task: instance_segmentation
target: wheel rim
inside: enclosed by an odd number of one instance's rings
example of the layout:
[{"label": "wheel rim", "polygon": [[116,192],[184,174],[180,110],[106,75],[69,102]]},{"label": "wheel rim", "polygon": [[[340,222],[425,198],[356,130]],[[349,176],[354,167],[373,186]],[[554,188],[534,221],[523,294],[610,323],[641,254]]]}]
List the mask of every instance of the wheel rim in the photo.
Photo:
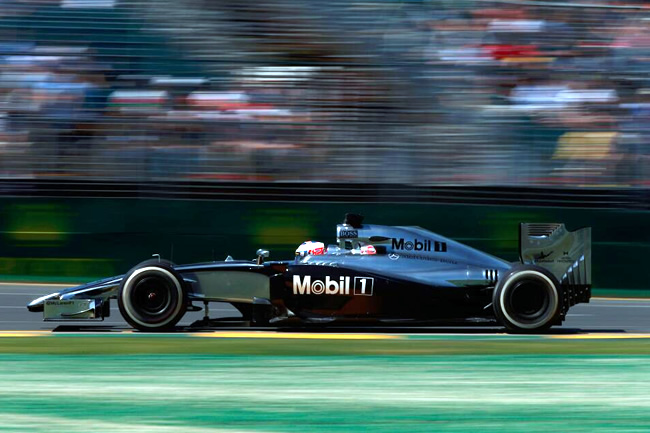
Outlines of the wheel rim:
[{"label": "wheel rim", "polygon": [[164,313],[168,309],[172,299],[173,288],[165,279],[157,277],[144,277],[136,283],[131,293],[131,300],[134,307],[148,316],[154,317]]},{"label": "wheel rim", "polygon": [[153,329],[165,327],[176,322],[182,313],[183,305],[183,291],[176,277],[168,270],[158,267],[146,267],[134,271],[125,282],[121,293],[122,305],[125,313],[131,321],[141,327]]},{"label": "wheel rim", "polygon": [[532,330],[543,327],[549,323],[555,315],[559,307],[559,299],[557,290],[552,280],[541,272],[534,270],[526,270],[513,275],[506,282],[501,290],[500,301],[500,309],[503,315],[508,322],[518,328]]},{"label": "wheel rim", "polygon": [[548,309],[550,302],[550,294],[546,285],[539,280],[529,279],[525,279],[516,282],[512,287],[509,298],[509,309],[518,321],[529,322],[535,322],[542,318]]}]

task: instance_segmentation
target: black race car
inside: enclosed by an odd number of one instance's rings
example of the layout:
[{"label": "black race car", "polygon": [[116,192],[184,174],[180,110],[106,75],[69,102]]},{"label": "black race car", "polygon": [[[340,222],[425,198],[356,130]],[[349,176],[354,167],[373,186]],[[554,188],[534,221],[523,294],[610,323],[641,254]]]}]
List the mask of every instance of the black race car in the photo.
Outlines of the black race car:
[{"label": "black race car", "polygon": [[100,320],[108,316],[110,299],[117,299],[121,314],[130,325],[142,331],[164,331],[173,329],[187,311],[198,311],[203,303],[207,317],[208,302],[227,302],[237,308],[245,320],[256,326],[288,326],[296,324],[400,324],[499,323],[511,332],[540,332],[562,323],[570,307],[577,303],[589,301],[591,290],[591,228],[568,232],[563,224],[520,224],[520,263],[511,263],[418,227],[398,227],[363,224],[361,215],[347,214],[344,223],[337,225],[337,244],[324,248],[323,244],[309,242],[302,245],[294,259],[283,261],[265,261],[269,251],[259,250],[257,259],[250,261],[228,258],[224,261],[184,265],[175,265],[159,258],[143,261],[125,274],[67,289],[34,300],[27,306],[30,311],[43,312],[45,320],[67,321]]}]

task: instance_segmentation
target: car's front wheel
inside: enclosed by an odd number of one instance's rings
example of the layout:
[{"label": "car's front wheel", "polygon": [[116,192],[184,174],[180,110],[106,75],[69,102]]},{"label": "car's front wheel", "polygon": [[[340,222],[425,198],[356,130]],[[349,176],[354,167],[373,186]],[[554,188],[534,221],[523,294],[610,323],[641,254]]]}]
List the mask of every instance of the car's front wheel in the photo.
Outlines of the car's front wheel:
[{"label": "car's front wheel", "polygon": [[169,262],[154,260],[148,260],[131,269],[124,277],[121,284],[118,297],[118,304],[121,314],[128,323],[135,328],[144,331],[165,331],[173,329],[185,313],[187,304],[187,296],[182,279]]},{"label": "car's front wheel", "polygon": [[546,269],[531,265],[517,265],[506,273],[496,286],[493,297],[493,304],[496,316],[499,321],[509,332],[528,333],[541,332],[545,331],[558,321],[562,308],[561,288],[555,277]]}]

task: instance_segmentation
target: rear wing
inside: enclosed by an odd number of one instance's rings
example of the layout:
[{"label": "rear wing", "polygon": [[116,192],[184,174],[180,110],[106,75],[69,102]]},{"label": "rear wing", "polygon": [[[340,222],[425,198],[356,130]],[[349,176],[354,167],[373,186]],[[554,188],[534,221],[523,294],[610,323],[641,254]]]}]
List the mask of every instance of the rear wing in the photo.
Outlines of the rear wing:
[{"label": "rear wing", "polygon": [[520,223],[520,259],[522,263],[537,265],[547,269],[554,274],[561,285],[591,287],[591,228],[587,227],[574,231],[568,231],[563,223]]}]

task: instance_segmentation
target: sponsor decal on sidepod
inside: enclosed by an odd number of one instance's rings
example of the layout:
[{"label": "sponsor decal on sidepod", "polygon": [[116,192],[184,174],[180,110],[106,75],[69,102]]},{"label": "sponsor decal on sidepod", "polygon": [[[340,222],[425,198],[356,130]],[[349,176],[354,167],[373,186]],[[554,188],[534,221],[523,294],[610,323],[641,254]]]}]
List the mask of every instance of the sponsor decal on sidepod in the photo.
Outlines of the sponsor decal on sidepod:
[{"label": "sponsor decal on sidepod", "polygon": [[[403,238],[397,239],[392,237],[392,248],[395,250],[418,251],[432,252],[432,241],[430,240],[423,240],[413,239],[413,241],[407,240]],[[434,241],[433,246],[434,247],[433,251],[438,252],[447,252],[447,246],[446,242],[442,242]]]},{"label": "sponsor decal on sidepod", "polygon": [[358,230],[340,230],[338,238],[357,238],[358,236]]},{"label": "sponsor decal on sidepod", "polygon": [[351,286],[351,276],[342,276],[337,279],[326,276],[324,280],[313,280],[309,274],[302,277],[298,275],[293,275],[293,295],[348,295],[352,294],[358,296],[372,296],[374,287],[374,278],[370,277],[353,277],[353,285]]}]

